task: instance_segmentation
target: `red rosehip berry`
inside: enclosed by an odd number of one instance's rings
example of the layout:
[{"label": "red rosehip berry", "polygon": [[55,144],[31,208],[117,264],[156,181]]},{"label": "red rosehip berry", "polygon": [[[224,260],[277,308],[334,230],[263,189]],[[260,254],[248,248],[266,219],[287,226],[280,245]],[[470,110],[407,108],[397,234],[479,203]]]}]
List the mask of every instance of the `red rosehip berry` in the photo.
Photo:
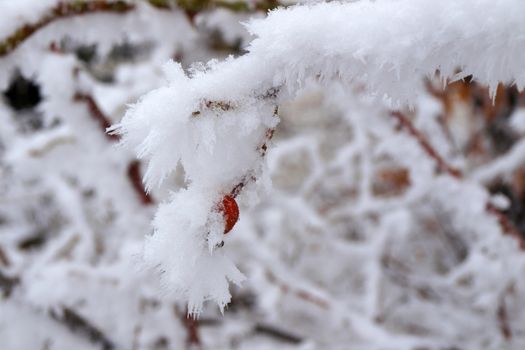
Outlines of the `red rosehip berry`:
[{"label": "red rosehip berry", "polygon": [[222,200],[218,207],[218,211],[223,214],[225,224],[224,235],[231,231],[234,226],[238,220],[239,216],[239,208],[234,198],[229,195],[225,195]]}]

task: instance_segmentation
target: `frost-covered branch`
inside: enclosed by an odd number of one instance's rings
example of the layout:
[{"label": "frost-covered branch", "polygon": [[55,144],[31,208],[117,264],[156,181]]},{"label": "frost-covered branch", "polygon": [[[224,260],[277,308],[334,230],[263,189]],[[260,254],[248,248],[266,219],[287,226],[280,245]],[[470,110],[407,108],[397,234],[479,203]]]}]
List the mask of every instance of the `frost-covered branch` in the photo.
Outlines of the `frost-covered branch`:
[{"label": "frost-covered branch", "polygon": [[18,47],[21,43],[27,39],[37,31],[54,21],[64,18],[101,12],[125,13],[133,9],[134,5],[130,2],[119,0],[79,0],[81,1],[63,2],[58,2],[50,9],[37,21],[33,23],[29,23],[22,25],[0,42],[0,57],[7,55]]},{"label": "frost-covered branch", "polygon": [[[412,123],[407,117],[397,110],[390,115],[397,119],[401,127],[406,128],[410,135],[414,137],[427,155],[435,161],[439,170],[444,172],[451,176],[460,180],[464,178],[464,174],[458,169],[447,163],[444,159],[429,142],[425,137]],[[521,249],[525,251],[525,240],[522,234],[517,229],[513,223],[492,203],[488,202],[487,205],[487,211],[496,217],[500,224],[503,231],[511,236],[518,241]]]},{"label": "frost-covered branch", "polygon": [[266,11],[274,9],[282,5],[276,0],[263,0],[251,2],[249,1],[233,1],[211,0],[147,0],[151,5],[160,9],[170,10],[177,7],[185,11],[191,18],[200,12],[214,8],[223,8],[235,12],[239,12]]},{"label": "frost-covered branch", "polygon": [[391,114],[399,123],[400,127],[405,129],[417,140],[419,144],[428,155],[431,158],[435,161],[439,172],[443,172],[448,174],[459,179],[463,177],[462,172],[454,167],[448,164],[444,159],[435,149],[424,136],[412,123],[404,114],[398,111],[396,111]]},{"label": "frost-covered branch", "polygon": [[[493,106],[487,87],[474,82],[504,79],[519,86],[523,81],[518,63],[523,57],[522,3],[514,0],[478,1],[381,0],[308,5],[274,10],[266,20],[261,12],[247,26],[255,36],[250,36],[238,22],[249,22],[249,13],[212,1],[153,0],[126,2],[134,8],[122,16],[108,12],[57,20],[40,29],[0,61],[0,120],[0,296],[10,293],[0,304],[0,339],[9,348],[87,348],[109,346],[134,350],[194,347],[289,348],[438,349],[493,349],[517,347],[522,341],[525,256],[516,243],[525,226],[524,110],[525,96],[514,87],[500,85]],[[39,21],[59,0],[38,0],[0,4],[9,10],[0,23],[0,32],[9,36],[14,29]],[[122,138],[103,133],[111,123]],[[246,7],[251,15],[258,3],[250,0]],[[19,336],[38,329],[34,338]],[[474,77],[452,82],[473,71]],[[425,88],[425,79],[433,88],[431,96]],[[116,147],[116,139],[133,149]]]},{"label": "frost-covered branch", "polygon": [[71,308],[64,306],[57,311],[51,310],[50,313],[51,317],[64,325],[74,333],[84,337],[93,343],[100,345],[102,350],[112,350],[115,348],[115,344],[111,341],[107,335],[102,332],[99,328],[94,325],[88,320],[77,312]]},{"label": "frost-covered branch", "polygon": [[[34,22],[23,24],[5,37],[0,32],[0,58],[7,55],[13,51],[21,44],[36,32],[45,27],[51,23],[61,19],[96,13],[113,13],[122,14],[133,10],[137,7],[132,1],[124,0],[76,0],[60,1],[56,0],[54,5],[45,11],[41,18]],[[186,0],[175,1],[165,0],[147,0],[149,4],[157,9],[164,10],[180,9],[186,12],[190,18],[201,12],[215,8],[223,8],[235,12],[269,11],[276,8],[280,5],[278,1],[274,0],[269,0],[257,1],[253,4],[243,1],[234,1]]]},{"label": "frost-covered branch", "polygon": [[186,312],[180,315],[183,324],[186,329],[187,333],[186,343],[188,348],[197,349],[201,349],[202,346],[199,334],[199,321],[196,319],[190,316],[190,313],[187,309]]},{"label": "frost-covered branch", "polygon": [[[180,163],[185,171],[189,187],[173,196],[171,202],[162,205],[154,222],[155,232],[149,240],[146,258],[154,266],[160,266],[165,284],[190,300],[190,312],[199,313],[203,300],[214,299],[222,308],[229,299],[226,279],[239,283],[241,276],[213,246],[222,240],[213,208],[218,199],[249,172],[258,178],[264,177],[260,148],[265,154],[267,131],[273,129],[277,121],[272,115],[274,105],[294,96],[299,89],[312,80],[327,85],[337,80],[349,91],[357,86],[378,101],[385,101],[391,106],[414,104],[424,91],[424,77],[432,77],[438,69],[443,79],[453,79],[470,74],[478,81],[489,86],[493,92],[500,82],[515,83],[521,90],[525,85],[525,73],[518,62],[525,58],[525,25],[519,13],[525,11],[525,3],[517,0],[508,0],[496,3],[489,1],[419,1],[399,0],[388,1],[344,3],[332,2],[273,11],[266,19],[252,21],[247,27],[255,37],[244,56],[195,68],[188,77],[179,65],[173,64],[166,66],[169,85],[146,95],[130,109],[118,127],[124,143],[133,148],[139,157],[148,161],[145,182],[148,188],[155,188],[171,175]],[[438,167],[458,178],[460,172],[449,166],[424,140],[418,139],[427,153],[438,160]],[[222,261],[223,271],[209,269],[210,261]],[[163,248],[167,240],[179,245],[167,251]],[[184,255],[175,261],[170,256],[175,250]],[[262,98],[268,91],[276,91],[270,98]],[[192,269],[197,271],[190,278],[185,271]],[[195,211],[198,207],[201,211],[196,222]],[[415,130],[408,128],[411,134],[417,136]],[[461,67],[461,75],[457,75],[457,67]]]},{"label": "frost-covered branch", "polygon": [[97,104],[94,98],[91,95],[78,92],[73,96],[73,101],[85,103],[90,113],[93,118],[99,125],[102,131],[109,139],[114,140],[118,140],[118,138],[115,134],[106,133],[106,130],[111,127],[111,123],[107,116],[106,117]]}]

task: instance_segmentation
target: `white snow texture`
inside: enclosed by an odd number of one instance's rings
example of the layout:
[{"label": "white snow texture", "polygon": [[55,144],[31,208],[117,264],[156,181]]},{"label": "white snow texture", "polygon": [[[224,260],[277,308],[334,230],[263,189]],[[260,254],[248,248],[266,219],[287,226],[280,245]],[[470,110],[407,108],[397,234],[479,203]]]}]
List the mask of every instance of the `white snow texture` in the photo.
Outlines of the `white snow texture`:
[{"label": "white snow texture", "polygon": [[165,67],[168,85],[144,95],[137,104],[131,107],[117,129],[123,136],[124,143],[134,149],[138,157],[148,160],[145,182],[148,189],[162,183],[181,163],[186,175],[188,189],[174,194],[168,202],[161,205],[154,222],[154,233],[146,242],[146,261],[160,269],[167,290],[174,290],[190,302],[190,311],[196,315],[201,311],[203,300],[215,300],[222,309],[230,299],[226,279],[238,283],[243,279],[242,275],[224,255],[213,249],[207,252],[206,235],[216,228],[209,226],[212,206],[247,176],[261,177],[261,158],[259,148],[264,143],[266,130],[275,127],[276,121],[273,111],[278,100],[293,97],[299,88],[312,80],[327,84],[335,80],[340,81],[348,91],[357,86],[364,87],[369,95],[394,107],[414,104],[423,90],[423,77],[432,77],[438,71],[443,80],[457,79],[469,75],[494,90],[499,82],[514,83],[521,89],[525,86],[525,71],[521,63],[525,61],[525,2],[517,0],[490,1],[486,0],[466,1],[395,0],[391,1],[362,1],[350,3],[330,2],[272,11],[267,18],[252,21],[246,26],[255,37],[244,56],[219,62],[211,61],[206,67],[194,70],[189,78],[178,64],[170,63]]}]

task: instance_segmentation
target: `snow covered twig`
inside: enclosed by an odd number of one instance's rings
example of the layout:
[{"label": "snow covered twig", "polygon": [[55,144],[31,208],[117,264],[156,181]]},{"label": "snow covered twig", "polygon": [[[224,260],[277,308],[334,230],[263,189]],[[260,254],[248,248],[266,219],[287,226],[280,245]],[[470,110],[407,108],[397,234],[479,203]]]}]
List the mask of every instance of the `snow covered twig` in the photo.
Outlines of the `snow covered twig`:
[{"label": "snow covered twig", "polygon": [[[172,197],[172,201],[161,206],[154,222],[155,232],[151,238],[147,257],[156,266],[161,266],[167,287],[171,286],[191,301],[191,312],[199,313],[203,299],[215,299],[222,308],[229,298],[226,283],[220,282],[201,290],[203,281],[231,279],[237,283],[242,279],[224,260],[224,255],[214,251],[204,253],[205,235],[209,244],[221,239],[214,225],[213,203],[244,174],[251,172],[258,178],[264,175],[260,154],[256,151],[264,141],[265,130],[274,128],[276,120],[271,119],[273,105],[292,96],[311,79],[328,85],[333,79],[342,82],[349,90],[353,86],[362,86],[372,96],[379,99],[386,96],[391,106],[413,104],[424,89],[423,77],[432,77],[438,68],[443,79],[457,79],[456,68],[461,67],[461,75],[473,75],[476,80],[489,86],[493,92],[500,82],[514,83],[521,89],[525,84],[525,74],[517,58],[525,58],[525,26],[516,9],[525,10],[525,3],[509,0],[496,3],[485,1],[400,1],[341,3],[333,2],[274,11],[266,19],[252,21],[247,27],[256,38],[251,44],[245,56],[220,62],[212,62],[206,67],[194,70],[189,77],[175,63],[165,67],[169,85],[149,93],[130,109],[116,130],[123,136],[123,142],[134,149],[139,157],[148,161],[145,181],[148,189],[161,184],[181,163],[190,186]],[[439,168],[455,177],[461,177],[460,172],[447,164],[424,139],[418,138],[418,142],[437,161]],[[163,248],[165,240],[181,244],[169,254],[187,253],[175,263]],[[224,271],[200,269],[201,258],[203,262],[218,259],[226,266]],[[417,138],[417,132],[398,115],[393,115]],[[278,92],[270,99],[260,98],[271,88]],[[194,211],[198,207],[202,210],[200,219],[196,223]],[[190,269],[199,271],[190,278],[182,276]],[[192,249],[184,244],[183,240],[191,241]],[[513,41],[501,39],[508,37],[512,33]],[[486,18],[489,7],[492,20]],[[195,255],[185,255],[193,249]],[[389,22],[388,27],[378,25]],[[224,103],[207,101],[229,101]]]}]

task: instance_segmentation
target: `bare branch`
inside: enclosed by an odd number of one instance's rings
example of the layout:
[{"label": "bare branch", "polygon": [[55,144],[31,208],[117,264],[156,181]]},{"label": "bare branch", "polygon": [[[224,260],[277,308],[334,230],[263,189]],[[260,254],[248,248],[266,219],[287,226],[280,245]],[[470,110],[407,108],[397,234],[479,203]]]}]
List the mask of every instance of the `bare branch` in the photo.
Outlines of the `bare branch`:
[{"label": "bare branch", "polygon": [[101,345],[103,350],[111,350],[115,349],[114,343],[97,327],[88,320],[69,307],[62,306],[60,312],[50,311],[51,317],[57,321],[65,325],[71,331],[86,338],[90,341]]},{"label": "bare branch", "polygon": [[175,314],[181,321],[186,330],[187,335],[186,342],[187,348],[192,349],[202,349],[202,346],[199,334],[199,321],[196,319],[191,317],[187,308],[183,314],[176,304],[173,309]]},{"label": "bare branch", "polygon": [[0,263],[6,267],[8,267],[12,264],[11,263],[9,259],[2,246],[0,246]]},{"label": "bare branch", "polygon": [[267,324],[258,324],[254,326],[253,332],[263,334],[277,339],[281,341],[296,344],[300,343],[303,339],[295,335],[283,330]]},{"label": "bare branch", "polygon": [[110,133],[105,132],[111,125],[109,118],[104,114],[96,102],[94,98],[90,95],[78,92],[73,97],[74,101],[78,102],[82,102],[86,104],[93,119],[95,119],[106,136],[107,137],[112,140],[118,140],[120,136]]},{"label": "bare branch", "polygon": [[426,153],[430,157],[435,161],[438,167],[438,171],[447,173],[452,176],[456,178],[462,178],[463,176],[460,170],[448,164],[444,159],[434,148],[428,141],[425,136],[421,133],[405,115],[398,111],[396,111],[391,113],[392,116],[397,119],[401,128],[405,128],[411,136],[415,138]]},{"label": "bare branch", "polygon": [[291,286],[279,280],[271,271],[267,271],[267,275],[268,279],[280,287],[281,290],[285,293],[290,293],[301,299],[313,304],[314,304],[323,309],[330,309],[330,303],[324,299],[317,296],[306,290],[294,287]]},{"label": "bare branch", "polygon": [[142,204],[146,205],[153,204],[153,200],[151,196],[145,190],[142,181],[142,177],[140,173],[140,161],[132,161],[128,167],[128,176],[136,193],[137,193],[142,203]]}]

